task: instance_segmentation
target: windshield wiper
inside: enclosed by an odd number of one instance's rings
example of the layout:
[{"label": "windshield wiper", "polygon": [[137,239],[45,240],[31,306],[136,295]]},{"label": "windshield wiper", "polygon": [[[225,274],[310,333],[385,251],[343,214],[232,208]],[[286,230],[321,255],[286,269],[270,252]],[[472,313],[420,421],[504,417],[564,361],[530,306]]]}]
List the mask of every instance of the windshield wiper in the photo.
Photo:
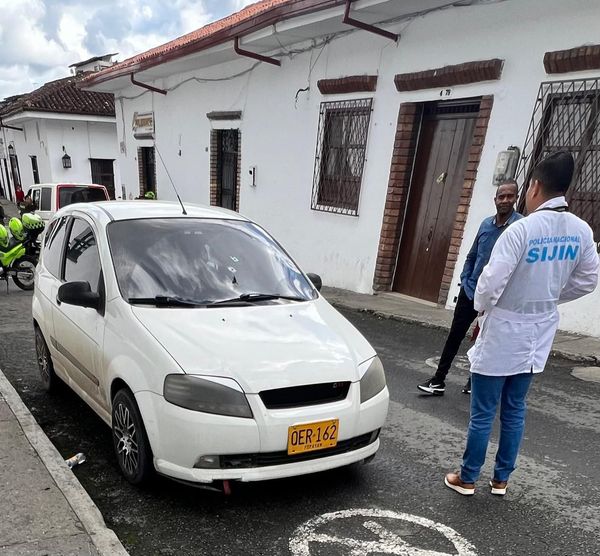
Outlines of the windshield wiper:
[{"label": "windshield wiper", "polygon": [[207,303],[173,296],[154,296],[156,297],[138,298],[129,298],[128,301],[130,304],[151,305],[159,307],[205,307]]},{"label": "windshield wiper", "polygon": [[297,296],[289,296],[278,294],[254,293],[246,293],[234,298],[216,301],[213,302],[208,305],[209,306],[239,303],[249,303],[280,299],[294,301],[306,301],[305,298]]}]

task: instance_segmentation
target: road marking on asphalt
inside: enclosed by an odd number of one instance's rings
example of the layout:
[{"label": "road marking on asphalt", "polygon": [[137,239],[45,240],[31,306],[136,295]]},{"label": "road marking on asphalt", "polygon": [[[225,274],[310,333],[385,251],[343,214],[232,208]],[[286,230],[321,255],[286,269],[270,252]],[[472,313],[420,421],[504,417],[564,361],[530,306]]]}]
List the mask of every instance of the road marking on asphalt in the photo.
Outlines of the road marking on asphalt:
[{"label": "road marking on asphalt", "polygon": [[[367,508],[342,510],[317,516],[297,528],[289,543],[290,552],[294,556],[309,556],[316,553],[311,550],[311,542],[317,551],[319,545],[335,545],[344,551],[347,556],[360,556],[370,554],[386,554],[402,556],[477,556],[475,548],[455,530],[447,526],[422,517],[409,514],[385,510]],[[456,552],[450,553],[421,548],[409,543],[377,521],[381,519],[388,521],[392,519],[410,523],[435,531],[441,535],[454,546]],[[327,526],[348,518],[366,518],[362,523],[362,527],[374,534],[377,538],[373,540],[344,536],[330,533]]]},{"label": "road marking on asphalt", "polygon": [[576,367],[571,371],[571,375],[579,379],[584,381],[595,382],[600,383],[600,367],[596,366],[594,367]]}]

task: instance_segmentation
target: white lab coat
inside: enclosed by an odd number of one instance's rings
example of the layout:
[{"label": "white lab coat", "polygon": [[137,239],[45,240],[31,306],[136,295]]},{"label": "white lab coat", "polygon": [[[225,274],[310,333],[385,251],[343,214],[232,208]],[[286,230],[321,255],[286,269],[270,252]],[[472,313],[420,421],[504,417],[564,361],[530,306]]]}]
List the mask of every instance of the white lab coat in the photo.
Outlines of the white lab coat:
[{"label": "white lab coat", "polygon": [[471,372],[494,376],[503,376],[529,372],[542,372],[549,356],[559,319],[557,304],[576,299],[593,291],[597,286],[600,263],[592,231],[588,224],[571,213],[544,210],[568,205],[564,197],[557,197],[547,202],[532,214],[514,223],[504,232],[495,245],[488,264],[479,278],[474,299],[475,309],[484,313],[480,320],[480,333],[474,346],[468,353],[471,364]]}]

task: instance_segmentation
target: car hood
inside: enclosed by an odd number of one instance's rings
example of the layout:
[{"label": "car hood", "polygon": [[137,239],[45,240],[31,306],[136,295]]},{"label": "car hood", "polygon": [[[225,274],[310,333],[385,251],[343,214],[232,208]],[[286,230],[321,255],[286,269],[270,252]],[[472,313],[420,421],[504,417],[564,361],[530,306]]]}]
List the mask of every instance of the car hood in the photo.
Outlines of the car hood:
[{"label": "car hood", "polygon": [[133,314],[169,353],[186,373],[234,378],[247,393],[257,393],[264,390],[307,384],[359,380],[358,365],[375,355],[373,348],[349,322],[323,299],[299,303],[265,304],[250,306],[188,309],[181,308],[132,307]]}]

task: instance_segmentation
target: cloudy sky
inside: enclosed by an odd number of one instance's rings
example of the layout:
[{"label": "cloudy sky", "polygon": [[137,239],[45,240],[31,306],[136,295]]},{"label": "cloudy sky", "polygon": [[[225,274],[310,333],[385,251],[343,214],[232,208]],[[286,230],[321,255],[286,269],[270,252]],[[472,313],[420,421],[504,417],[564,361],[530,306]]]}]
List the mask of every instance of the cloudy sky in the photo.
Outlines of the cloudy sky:
[{"label": "cloudy sky", "polygon": [[0,99],[12,95],[31,91],[48,81],[69,75],[68,65],[94,56],[117,51],[119,61],[196,29],[208,23],[237,11],[256,0],[0,0]]}]

